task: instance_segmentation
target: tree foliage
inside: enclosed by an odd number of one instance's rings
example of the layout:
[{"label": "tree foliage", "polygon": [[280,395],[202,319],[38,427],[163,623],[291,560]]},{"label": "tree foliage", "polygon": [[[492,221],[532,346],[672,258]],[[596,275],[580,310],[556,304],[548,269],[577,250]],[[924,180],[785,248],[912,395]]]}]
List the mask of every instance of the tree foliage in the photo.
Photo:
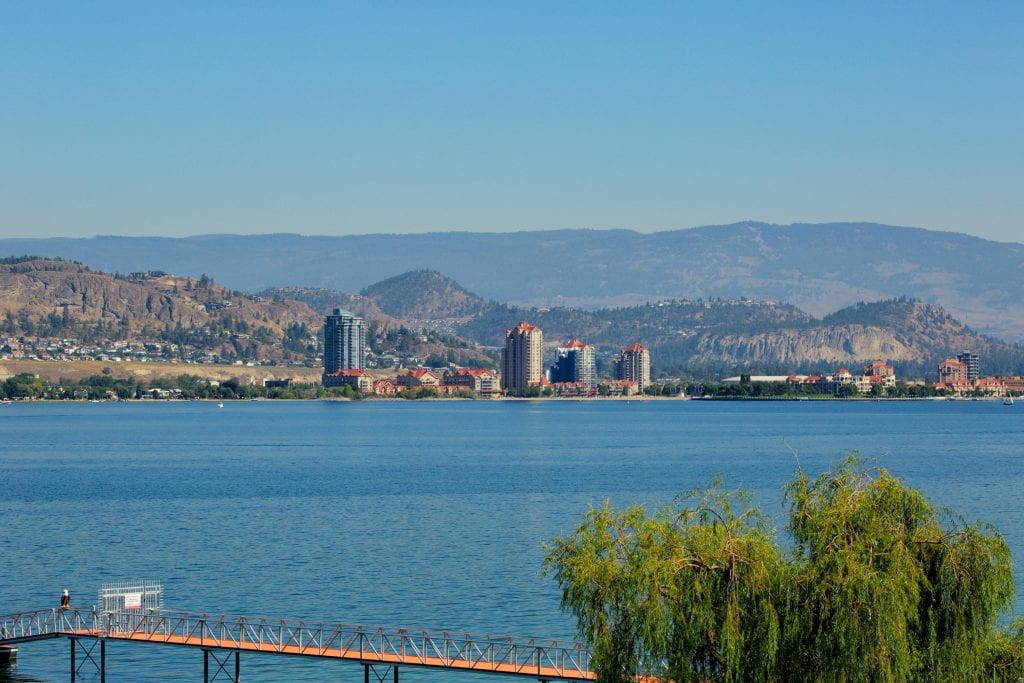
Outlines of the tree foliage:
[{"label": "tree foliage", "polygon": [[759,511],[742,495],[726,492],[719,481],[705,491],[694,491],[680,509],[664,508],[649,514],[641,505],[614,511],[608,504],[588,511],[575,533],[548,542],[545,569],[562,588],[562,606],[576,617],[580,632],[593,648],[592,666],[600,681],[619,683],[647,675],[675,681],[882,681],[1019,680],[1024,673],[1024,620],[1005,631],[997,630],[998,616],[1012,602],[1013,586],[1008,546],[995,528],[982,524],[967,524],[954,515],[938,511],[920,494],[881,468],[871,469],[852,456],[814,480],[799,470],[787,487],[790,537],[780,544]]}]

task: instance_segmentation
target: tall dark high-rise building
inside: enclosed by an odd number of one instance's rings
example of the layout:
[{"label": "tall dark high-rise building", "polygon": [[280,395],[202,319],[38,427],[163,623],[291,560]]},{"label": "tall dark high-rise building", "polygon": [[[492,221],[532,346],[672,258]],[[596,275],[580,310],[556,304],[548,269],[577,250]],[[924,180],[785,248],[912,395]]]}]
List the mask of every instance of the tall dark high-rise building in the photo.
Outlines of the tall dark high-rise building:
[{"label": "tall dark high-rise building", "polygon": [[324,327],[324,376],[329,375],[340,370],[363,369],[365,364],[366,342],[366,328],[365,321],[348,311],[336,308],[331,315],[326,316]]},{"label": "tall dark high-rise building", "polygon": [[957,360],[966,365],[967,381],[972,383],[979,379],[980,375],[980,359],[979,354],[970,352],[966,350],[957,355]]},{"label": "tall dark high-rise building", "polygon": [[585,344],[581,341],[576,339],[569,341],[565,346],[557,348],[555,364],[550,367],[549,376],[551,382],[581,383],[589,387],[595,386],[595,363],[593,346]]}]

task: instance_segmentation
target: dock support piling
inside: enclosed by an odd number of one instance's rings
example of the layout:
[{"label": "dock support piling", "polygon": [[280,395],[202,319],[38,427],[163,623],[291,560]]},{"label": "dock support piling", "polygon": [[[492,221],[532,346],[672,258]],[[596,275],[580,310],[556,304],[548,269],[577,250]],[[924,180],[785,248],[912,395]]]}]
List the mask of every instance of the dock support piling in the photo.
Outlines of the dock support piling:
[{"label": "dock support piling", "polygon": [[392,675],[393,683],[398,683],[399,679],[398,665],[390,665],[384,668],[382,673],[378,673],[376,666],[368,663],[364,663],[364,683],[371,683],[370,675],[372,670],[374,679],[376,683],[386,683],[389,671]]},{"label": "dock support piling", "polygon": [[[234,672],[233,677],[228,669],[229,657],[232,653],[230,651],[223,653],[223,660],[215,651],[203,648],[203,679],[204,683],[209,683],[216,680],[218,676],[222,673],[230,677],[234,683],[240,683],[240,651],[234,651]],[[215,667],[215,671],[211,677],[210,673],[210,661],[211,653]]]},{"label": "dock support piling", "polygon": [[[80,642],[80,638],[70,636],[70,682],[75,683],[79,671],[87,662],[91,662],[95,667],[101,683],[105,683],[105,639],[101,637],[92,641],[92,645],[88,648]],[[94,654],[97,644],[99,645],[99,660]],[[80,661],[77,655],[79,648],[83,656]]]}]

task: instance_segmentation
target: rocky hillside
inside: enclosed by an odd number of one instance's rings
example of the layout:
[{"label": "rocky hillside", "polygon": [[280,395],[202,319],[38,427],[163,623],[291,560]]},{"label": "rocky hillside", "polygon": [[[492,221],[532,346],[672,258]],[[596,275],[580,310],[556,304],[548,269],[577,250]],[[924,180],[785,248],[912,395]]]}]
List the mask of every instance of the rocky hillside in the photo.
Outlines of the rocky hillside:
[{"label": "rocky hillside", "polygon": [[771,373],[824,371],[881,357],[895,363],[903,376],[932,376],[936,362],[966,348],[981,354],[984,373],[1024,373],[1024,348],[973,332],[941,307],[906,298],[856,304],[818,319],[792,305],[769,300],[731,299],[665,299],[641,305],[587,310],[568,307],[523,307],[487,302],[436,271],[413,271],[364,288],[359,294],[346,294],[325,288],[277,287],[252,298],[220,288],[204,277],[199,280],[162,275],[139,278],[112,277],[76,264],[58,261],[22,261],[3,265],[0,274],[0,311],[17,323],[18,315],[53,325],[64,319],[105,322],[130,329],[232,329],[245,328],[245,338],[282,339],[281,345],[297,350],[299,339],[287,339],[290,330],[302,329],[306,337],[319,335],[321,315],[337,307],[351,310],[369,321],[371,349],[379,357],[419,358],[433,363],[492,364],[506,329],[525,319],[543,328],[548,349],[575,337],[597,346],[599,361],[605,365],[620,348],[638,340],[651,348],[656,373],[710,377],[739,370]]},{"label": "rocky hillside", "polygon": [[418,270],[409,272],[384,280],[362,290],[361,295],[374,301],[381,310],[392,316],[409,320],[419,319],[426,320],[467,319],[477,316],[487,308],[487,303],[481,298],[467,290],[453,280],[436,271],[428,270]]},{"label": "rocky hillside", "polygon": [[266,300],[225,289],[205,276],[195,279],[160,273],[113,275],[95,271],[81,264],[49,259],[6,259],[0,266],[0,328],[9,334],[69,337],[93,341],[105,340],[150,339],[221,351],[226,358],[238,357],[238,349],[244,349],[244,357],[279,361],[289,358],[284,342],[289,334],[301,341],[295,330],[316,334],[322,323],[320,316],[303,303],[284,299]]},{"label": "rocky hillside", "polygon": [[303,302],[322,316],[329,314],[337,307],[354,313],[365,319],[401,325],[402,321],[384,312],[373,299],[362,295],[345,293],[330,289],[291,286],[267,288],[256,294],[262,298],[274,300],[290,300]]},{"label": "rocky hillside", "polygon": [[[421,279],[414,277],[399,279],[407,288],[399,290],[393,282],[360,294],[349,294],[323,288],[284,287],[267,289],[260,292],[260,296],[270,299],[286,299],[300,301],[325,315],[338,307],[352,312],[366,320],[368,325],[368,342],[372,354],[380,356],[414,357],[429,363],[443,365],[450,362],[466,366],[494,366],[497,354],[492,350],[481,349],[478,344],[457,337],[452,334],[453,327],[462,318],[448,318],[416,317],[415,300],[421,294],[428,303],[424,308],[435,315],[446,316],[453,308],[438,304],[443,298],[442,292],[452,292],[462,288],[438,274],[431,274],[425,279],[429,284],[425,285]],[[408,318],[400,318],[382,310],[382,305],[388,307],[389,311],[405,311],[411,314]]]},{"label": "rocky hillside", "polygon": [[[707,374],[736,370],[754,370],[764,372],[822,371],[882,358],[894,363],[904,375],[931,376],[938,361],[965,348],[982,355],[984,372],[1006,374],[1024,372],[1024,348],[976,333],[938,306],[904,298],[868,303],[859,303],[818,319],[791,305],[773,301],[733,300],[664,300],[641,305],[587,311],[566,307],[521,307],[485,302],[471,294],[460,296],[458,306],[467,299],[479,308],[477,314],[460,318],[431,318],[468,310],[439,305],[450,292],[466,292],[444,275],[411,273],[365,289],[359,298],[367,310],[373,307],[409,314],[430,330],[443,323],[460,337],[485,346],[501,346],[505,330],[524,319],[542,328],[548,348],[577,337],[597,346],[599,358],[606,362],[622,347],[639,340],[652,349],[656,369],[668,374]],[[384,302],[376,297],[386,291]],[[421,309],[414,302],[427,301]]]}]

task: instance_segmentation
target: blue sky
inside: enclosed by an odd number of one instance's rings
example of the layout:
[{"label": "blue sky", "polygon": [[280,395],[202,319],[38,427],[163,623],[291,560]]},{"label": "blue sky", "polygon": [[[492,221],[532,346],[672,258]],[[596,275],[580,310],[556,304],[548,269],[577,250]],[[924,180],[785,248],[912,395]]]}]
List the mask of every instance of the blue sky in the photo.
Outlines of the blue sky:
[{"label": "blue sky", "polygon": [[0,3],[0,237],[292,232],[318,234],[460,230],[502,231],[576,227],[664,230],[753,219],[774,222],[869,221],[964,232],[1002,241],[1024,241],[1024,40],[1024,3],[674,3],[524,2],[409,3],[43,2]]}]

